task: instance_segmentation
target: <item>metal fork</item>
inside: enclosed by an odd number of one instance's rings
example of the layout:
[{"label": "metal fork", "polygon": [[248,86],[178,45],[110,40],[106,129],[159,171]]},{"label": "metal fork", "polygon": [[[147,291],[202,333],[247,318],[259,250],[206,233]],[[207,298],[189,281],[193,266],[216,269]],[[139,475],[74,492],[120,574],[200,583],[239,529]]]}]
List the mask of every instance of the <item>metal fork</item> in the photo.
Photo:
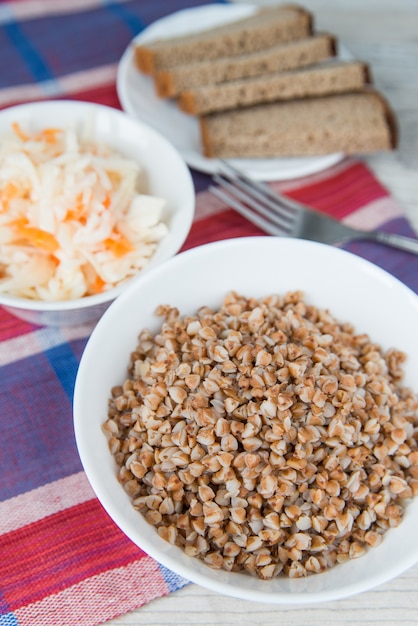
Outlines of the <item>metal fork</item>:
[{"label": "metal fork", "polygon": [[267,233],[277,236],[286,236],[311,240],[331,244],[363,239],[371,240],[418,255],[418,241],[405,236],[378,231],[366,231],[352,228],[309,207],[299,203],[270,189],[266,184],[253,180],[226,161],[220,161],[222,170],[213,175],[213,180],[223,189],[210,185],[209,191]]}]

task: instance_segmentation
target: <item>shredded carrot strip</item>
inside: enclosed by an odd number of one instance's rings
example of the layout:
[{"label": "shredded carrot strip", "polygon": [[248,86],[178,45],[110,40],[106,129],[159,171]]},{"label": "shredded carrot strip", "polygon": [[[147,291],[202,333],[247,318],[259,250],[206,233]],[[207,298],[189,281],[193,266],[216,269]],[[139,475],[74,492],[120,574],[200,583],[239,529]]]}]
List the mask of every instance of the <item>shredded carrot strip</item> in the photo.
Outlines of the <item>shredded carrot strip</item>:
[{"label": "shredded carrot strip", "polygon": [[47,252],[54,252],[59,248],[59,244],[54,235],[40,228],[28,226],[28,222],[26,218],[20,218],[10,223],[13,228],[17,236],[23,239],[35,247],[43,250]]},{"label": "shredded carrot strip", "polygon": [[82,195],[81,193],[77,195],[76,204],[72,209],[68,209],[65,217],[65,221],[78,221],[80,224],[85,225],[87,220],[85,215],[86,207],[85,203],[82,200]]},{"label": "shredded carrot strip", "polygon": [[86,217],[82,215],[80,211],[76,209],[72,209],[74,210],[68,210],[65,217],[65,221],[76,221],[80,223],[81,225],[85,225],[87,220],[86,221]]},{"label": "shredded carrot strip", "polygon": [[27,141],[29,140],[29,136],[25,133],[23,131],[18,122],[13,122],[12,124],[12,128],[16,135],[23,141]]},{"label": "shredded carrot strip", "polygon": [[115,233],[112,237],[106,238],[103,242],[106,249],[112,253],[115,257],[119,258],[132,251],[135,249],[132,243],[128,239],[124,237],[120,234]]},{"label": "shredded carrot strip", "polygon": [[57,135],[63,132],[61,128],[48,128],[44,129],[37,134],[32,136],[32,137],[24,132],[18,122],[12,122],[12,128],[16,135],[23,141],[28,141],[32,139],[36,141],[43,141],[47,143],[55,143],[57,139]]},{"label": "shredded carrot strip", "polygon": [[57,139],[57,135],[63,132],[62,131],[62,130],[58,128],[47,128],[43,130],[34,138],[38,141],[44,141],[47,143],[55,143]]},{"label": "shredded carrot strip", "polygon": [[104,208],[108,209],[110,207],[111,203],[111,197],[110,193],[107,193],[102,203],[104,207]]},{"label": "shredded carrot strip", "polygon": [[20,189],[16,184],[12,182],[8,182],[3,188],[0,192],[0,202],[2,206],[0,207],[0,211],[4,211],[8,208],[10,200],[19,196],[20,194]]},{"label": "shredded carrot strip", "polygon": [[106,283],[97,275],[96,276],[94,282],[89,285],[89,290],[88,288],[89,293],[93,294],[100,293],[102,292]]},{"label": "shredded carrot strip", "polygon": [[52,234],[35,227],[26,227],[25,230],[25,235],[26,239],[36,247],[49,252],[54,252],[59,249],[59,245],[56,239]]},{"label": "shredded carrot strip", "polygon": [[14,229],[17,234],[19,234],[21,230],[22,229],[28,225],[28,219],[25,217],[20,217],[8,223],[8,226],[10,226]]}]

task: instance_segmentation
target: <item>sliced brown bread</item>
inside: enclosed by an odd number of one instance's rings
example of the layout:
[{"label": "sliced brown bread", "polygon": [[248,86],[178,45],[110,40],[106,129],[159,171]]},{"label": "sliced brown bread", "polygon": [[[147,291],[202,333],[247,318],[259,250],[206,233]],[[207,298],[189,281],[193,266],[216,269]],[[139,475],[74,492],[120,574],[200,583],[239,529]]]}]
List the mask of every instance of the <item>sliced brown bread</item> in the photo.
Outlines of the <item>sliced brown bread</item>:
[{"label": "sliced brown bread", "polygon": [[389,105],[381,94],[373,90],[366,90],[361,92],[327,96],[309,99],[258,105],[242,109],[211,114],[200,118],[200,122],[203,150],[205,157],[234,158],[302,157],[342,152],[346,154],[365,153],[390,150],[396,147],[397,139],[395,117]]},{"label": "sliced brown bread", "polygon": [[368,65],[360,61],[345,62],[326,63],[306,69],[270,74],[264,76],[227,82],[216,85],[208,85],[184,92],[178,97],[178,104],[181,110],[194,115],[204,115],[213,112],[243,107],[261,103],[319,96],[360,90],[371,80]]},{"label": "sliced brown bread", "polygon": [[135,47],[135,60],[138,68],[144,73],[151,74],[159,70],[170,68],[183,64],[200,61],[209,61],[223,57],[239,55],[248,52],[257,51],[275,44],[305,37],[312,33],[312,14],[298,5],[280,5],[261,9],[249,17],[220,26],[181,37],[166,39],[148,43],[140,44]]},{"label": "sliced brown bread", "polygon": [[167,98],[176,96],[185,90],[194,89],[201,86],[254,77],[270,73],[286,71],[301,67],[309,66],[336,56],[336,39],[332,34],[324,33],[310,36],[302,39],[276,45],[261,51],[239,55],[232,58],[222,58],[217,60],[192,63],[157,72],[154,77],[157,93],[160,97]]}]

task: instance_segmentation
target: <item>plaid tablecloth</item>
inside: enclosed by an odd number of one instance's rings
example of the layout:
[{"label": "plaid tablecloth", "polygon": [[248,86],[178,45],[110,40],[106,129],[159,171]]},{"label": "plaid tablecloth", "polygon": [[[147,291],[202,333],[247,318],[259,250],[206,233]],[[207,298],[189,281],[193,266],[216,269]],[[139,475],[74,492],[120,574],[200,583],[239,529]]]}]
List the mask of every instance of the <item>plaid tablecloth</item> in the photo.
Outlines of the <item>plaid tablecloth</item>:
[{"label": "plaid tablecloth", "polygon": [[[56,329],[36,327],[13,317],[0,307],[0,626],[93,626],[178,589],[187,582],[158,564],[131,543],[114,525],[95,498],[82,470],[75,444],[72,420],[72,394],[79,360],[92,328],[86,327]],[[0,107],[37,99],[62,97],[99,102],[119,108],[115,85],[117,63],[132,37],[154,20],[174,10],[204,4],[198,0],[139,0],[107,2],[96,0],[19,0],[0,3]],[[412,231],[397,204],[360,160],[349,159],[320,174],[297,180],[277,183],[277,187],[293,197],[355,225],[412,235]],[[193,172],[197,195],[196,217],[184,249],[222,238],[256,235],[261,232],[205,191],[210,177]],[[418,257],[363,242],[347,245],[352,251],[377,263],[418,292]]]}]

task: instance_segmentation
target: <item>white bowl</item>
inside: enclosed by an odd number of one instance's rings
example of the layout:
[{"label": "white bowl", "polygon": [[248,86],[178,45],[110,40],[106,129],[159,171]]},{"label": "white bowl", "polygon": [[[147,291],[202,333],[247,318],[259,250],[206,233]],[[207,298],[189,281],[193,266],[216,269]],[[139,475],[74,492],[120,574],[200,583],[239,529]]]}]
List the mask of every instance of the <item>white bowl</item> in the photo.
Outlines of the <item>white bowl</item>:
[{"label": "white bowl", "polygon": [[[195,197],[193,182],[188,167],[176,149],[160,134],[143,123],[114,108],[87,102],[71,101],[45,101],[9,107],[0,112],[0,136],[10,133],[11,123],[16,122],[34,131],[53,126],[64,128],[69,126],[77,128],[86,123],[91,125],[93,138],[115,149],[125,156],[138,161],[145,169],[149,193],[167,199],[167,204],[162,218],[168,225],[169,233],[160,243],[154,255],[138,277],[178,252],[188,235],[194,215]],[[0,293],[0,304],[13,314],[32,323],[43,325],[75,325],[87,323],[98,319],[111,302],[122,292],[133,279],[106,292],[73,300],[51,303],[20,298]]]},{"label": "white bowl", "polygon": [[405,351],[409,357],[405,366],[405,384],[416,387],[418,367],[418,336],[416,329],[418,314],[418,297],[398,280],[374,265],[340,249],[308,241],[268,237],[251,237],[213,243],[180,254],[155,269],[125,291],[108,309],[93,332],[82,357],[75,388],[74,405],[75,432],[80,457],[88,478],[100,502],[117,525],[132,541],[159,562],[190,581],[221,593],[249,600],[279,604],[304,604],[338,599],[367,590],[396,576],[418,561],[418,498],[409,504],[400,526],[387,531],[380,547],[371,548],[365,556],[303,579],[276,578],[265,582],[248,575],[211,569],[198,559],[187,557],[182,550],[165,542],[134,508],[116,477],[116,468],[101,427],[106,418],[110,388],[125,381],[131,351],[135,348],[139,331],[145,327],[155,332],[162,322],[152,314],[159,303],[177,306],[182,314],[194,313],[202,305],[219,306],[225,294],[232,289],[244,295],[257,297],[302,289],[309,303],[330,310],[338,320],[351,322],[359,333],[365,332],[384,349],[395,347]]}]

